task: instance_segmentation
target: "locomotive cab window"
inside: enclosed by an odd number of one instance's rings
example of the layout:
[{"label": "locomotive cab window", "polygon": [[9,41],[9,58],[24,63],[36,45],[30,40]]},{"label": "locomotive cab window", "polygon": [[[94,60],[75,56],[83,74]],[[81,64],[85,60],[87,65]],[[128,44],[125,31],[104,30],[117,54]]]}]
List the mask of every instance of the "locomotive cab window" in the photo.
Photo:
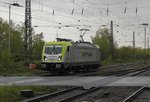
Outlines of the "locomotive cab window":
[{"label": "locomotive cab window", "polygon": [[45,54],[58,54],[62,53],[62,45],[46,45],[45,48]]}]

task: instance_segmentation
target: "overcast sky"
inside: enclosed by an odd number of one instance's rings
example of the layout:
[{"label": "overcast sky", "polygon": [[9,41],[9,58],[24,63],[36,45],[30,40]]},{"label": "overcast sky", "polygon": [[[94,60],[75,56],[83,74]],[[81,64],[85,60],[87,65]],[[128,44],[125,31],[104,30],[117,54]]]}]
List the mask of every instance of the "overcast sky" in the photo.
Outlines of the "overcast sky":
[{"label": "overcast sky", "polygon": [[[45,41],[54,41],[57,36],[59,37],[72,39],[75,41],[80,39],[79,36],[82,32],[78,30],[83,28],[90,29],[83,38],[87,41],[91,41],[91,36],[94,36],[99,28],[110,28],[110,21],[114,21],[114,39],[118,44],[120,46],[132,46],[133,36],[133,31],[135,31],[136,39],[136,47],[144,47],[144,27],[140,24],[145,23],[149,23],[150,25],[150,0],[31,0],[32,2],[32,26],[39,26],[35,28],[34,28],[36,33],[38,33],[43,32]],[[24,6],[24,7],[23,8],[13,7],[11,9],[11,20],[17,24],[21,24],[24,20],[24,15],[25,0],[0,0],[0,15],[4,20],[8,20],[8,5],[4,3],[19,3],[19,4]],[[150,37],[150,29],[148,26],[147,29],[147,37]],[[70,25],[70,27],[65,27],[66,25]],[[61,27],[61,29],[58,28]],[[107,26],[102,26],[105,25]]]}]

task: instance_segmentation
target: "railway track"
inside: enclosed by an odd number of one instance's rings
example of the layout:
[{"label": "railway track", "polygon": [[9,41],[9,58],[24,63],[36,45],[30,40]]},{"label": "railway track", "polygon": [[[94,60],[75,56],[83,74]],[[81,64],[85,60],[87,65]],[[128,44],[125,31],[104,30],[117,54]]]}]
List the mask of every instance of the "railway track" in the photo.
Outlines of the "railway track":
[{"label": "railway track", "polygon": [[[115,69],[113,65],[113,68],[104,69],[104,67],[102,70],[100,69],[94,72],[87,73],[75,74],[78,76],[113,76],[111,75],[118,76],[124,76],[122,75],[134,76],[137,75],[135,73],[139,74],[147,71],[150,70],[150,65],[144,65],[142,63],[136,64],[138,65],[131,64],[115,66],[117,67]],[[130,75],[130,73],[135,74],[135,75]]]},{"label": "railway track", "polygon": [[50,94],[47,94],[42,96],[29,99],[22,101],[23,102],[69,102],[74,99],[78,97],[85,96],[83,95],[87,94],[92,91],[96,89],[94,88],[87,90],[84,89],[80,87],[75,87],[73,88],[72,88],[61,91]]},{"label": "railway track", "polygon": [[[85,71],[83,70],[82,72],[82,70],[77,73],[72,73],[72,72],[65,75],[72,76],[92,76],[90,75],[94,76],[99,75],[100,76],[104,76],[113,75],[127,71],[132,70],[136,69],[135,68],[135,67],[139,67],[144,65],[144,63],[142,62],[138,63],[131,63],[125,64],[113,65],[100,67],[99,69],[92,71]],[[46,71],[42,71],[39,73],[37,73],[37,75],[44,76],[53,76],[50,72]]]},{"label": "railway track", "polygon": [[146,67],[141,67],[143,68],[129,70],[122,73],[116,74],[116,76],[135,76],[150,70],[150,66],[144,66]]},{"label": "railway track", "polygon": [[[73,87],[75,88],[68,89],[61,91],[49,94],[48,94],[41,96],[29,99],[22,101],[23,102],[73,102],[75,100],[79,99],[83,97],[85,97],[90,94],[98,91],[101,90],[101,87],[97,87],[86,90],[80,87]],[[127,76],[125,75],[131,76],[135,76],[142,73],[143,72],[148,71],[146,70],[150,70],[150,67],[149,66],[145,66],[145,67],[134,70],[132,69],[125,72],[121,73],[122,71],[118,74],[115,75],[118,76]],[[136,93],[140,93],[147,85],[145,85],[145,86],[139,89]],[[125,102],[131,102],[129,101],[122,101]],[[128,100],[127,98],[126,100]]]},{"label": "railway track", "polygon": [[109,75],[113,76],[111,75],[118,76],[135,76],[145,72],[149,70],[150,70],[150,65],[147,65],[143,66],[145,65],[139,66],[139,65],[133,68],[127,68],[123,70],[114,71],[114,73],[112,70],[112,73],[108,73],[108,75],[106,72],[107,77]]},{"label": "railway track", "polygon": [[72,94],[73,95],[78,94],[83,91],[82,88],[76,87],[68,89],[67,89],[57,92],[53,92],[55,93],[48,94],[33,98],[22,101],[23,102],[49,102],[47,101],[52,102],[56,102],[63,99],[65,96],[67,99],[66,95],[67,97],[70,93],[70,96]]},{"label": "railway track", "polygon": [[[88,102],[104,102],[99,100],[101,100],[101,98],[92,99],[95,101],[85,101],[88,97],[88,95],[93,94],[97,94],[95,93],[102,91],[100,90],[104,90],[103,87],[97,87],[86,90],[84,89],[75,87],[74,89],[70,89],[59,92],[46,95],[45,95],[38,97],[37,97],[30,99],[22,101],[20,102],[85,102],[83,101]],[[107,96],[105,97],[110,96],[108,95],[112,93],[106,92],[103,93],[101,92],[104,96],[104,97]],[[127,102],[131,102],[129,101],[124,101]],[[112,102],[114,101],[110,101],[108,102]],[[116,100],[115,102],[117,102]]]},{"label": "railway track", "polygon": [[[144,98],[141,100],[138,99],[137,101],[136,98],[138,98],[142,93],[144,93],[145,90],[149,90],[149,92],[150,92],[150,88],[147,88],[148,85],[150,85],[150,83],[147,84],[143,86],[139,89],[129,96],[123,101],[122,102],[150,102],[150,99],[149,99],[150,93],[149,93],[149,95],[147,95],[147,98]],[[149,100],[148,99],[149,99]]]},{"label": "railway track", "polygon": [[138,69],[139,68],[145,64],[143,63],[128,63],[130,64],[126,64],[114,65],[101,67],[98,69],[92,72],[87,72],[81,73],[83,72],[75,74],[77,76],[105,76],[114,75],[125,72],[132,70]]}]

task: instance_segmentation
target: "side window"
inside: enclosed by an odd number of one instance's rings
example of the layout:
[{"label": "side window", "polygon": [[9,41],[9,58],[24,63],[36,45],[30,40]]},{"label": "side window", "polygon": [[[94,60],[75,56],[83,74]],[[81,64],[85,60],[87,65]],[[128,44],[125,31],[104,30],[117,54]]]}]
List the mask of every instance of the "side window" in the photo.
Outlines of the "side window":
[{"label": "side window", "polygon": [[69,52],[69,45],[67,48],[67,52]]}]

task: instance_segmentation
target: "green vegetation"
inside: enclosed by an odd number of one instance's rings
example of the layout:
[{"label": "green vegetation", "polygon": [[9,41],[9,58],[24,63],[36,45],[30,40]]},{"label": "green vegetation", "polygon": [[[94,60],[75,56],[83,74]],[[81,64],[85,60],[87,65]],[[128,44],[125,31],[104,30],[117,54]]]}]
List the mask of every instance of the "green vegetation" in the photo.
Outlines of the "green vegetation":
[{"label": "green vegetation", "polygon": [[1,76],[32,76],[37,75],[39,75],[37,74],[42,72],[40,70],[30,69],[26,67],[27,68],[23,67],[16,67],[16,65],[13,67],[12,65],[11,68],[6,67],[4,68],[5,67],[1,68],[0,73]]},{"label": "green vegetation", "polygon": [[[28,69],[27,70],[28,64],[26,62],[25,47],[24,36],[24,25],[15,25],[12,21],[10,26],[7,21],[4,21],[1,17],[0,19],[0,75],[30,75],[34,73],[35,72]],[[39,66],[39,61],[41,60],[42,48],[44,44],[43,38],[43,33],[38,34],[34,34],[34,28],[32,32],[33,34],[33,41],[32,58],[33,58],[32,60],[37,62]],[[10,53],[9,55],[8,46],[8,42],[9,28],[9,26],[11,30],[10,43]]]},{"label": "green vegetation", "polygon": [[[28,65],[26,62],[25,47],[24,36],[24,31],[25,29],[23,24],[21,25],[17,25],[12,22],[11,22],[10,26],[7,21],[4,21],[1,17],[0,20],[0,75],[32,75],[38,71],[28,69]],[[93,37],[92,38],[93,43],[99,45],[102,53],[101,56],[103,66],[104,65],[110,64],[117,63],[134,62],[144,60],[150,58],[150,54],[147,50],[147,53],[144,49],[140,48],[124,47],[118,48],[116,42],[114,45],[114,53],[113,57],[110,53],[110,41],[109,30],[107,29],[100,29],[95,33],[97,34]],[[41,58],[42,50],[44,43],[43,37],[43,33],[37,34],[34,33],[34,29],[32,30],[33,36],[33,40],[32,57],[32,61],[37,64],[37,67],[39,67]],[[10,43],[11,41],[10,49],[10,53],[9,55],[8,48],[8,43],[9,27],[11,28],[11,32]]]},{"label": "green vegetation", "polygon": [[93,42],[94,43],[98,45],[99,45],[99,46],[101,50],[101,54],[102,64],[105,65],[111,64],[122,63],[126,63],[135,62],[144,61],[148,59],[149,57],[150,59],[150,53],[148,48],[147,50],[140,48],[134,48],[130,46],[124,47],[126,46],[124,46],[120,48],[117,47],[117,43],[114,43],[114,52],[113,56],[111,55],[110,50],[110,41],[109,30],[105,28],[106,29],[100,29],[97,31],[95,36],[91,38]]},{"label": "green vegetation", "polygon": [[20,101],[25,99],[25,97],[23,97],[20,91],[23,90],[28,89],[32,89],[34,94],[34,96],[40,95],[53,92],[57,90],[57,89],[56,87],[42,86],[0,86],[0,102],[20,102]]}]

